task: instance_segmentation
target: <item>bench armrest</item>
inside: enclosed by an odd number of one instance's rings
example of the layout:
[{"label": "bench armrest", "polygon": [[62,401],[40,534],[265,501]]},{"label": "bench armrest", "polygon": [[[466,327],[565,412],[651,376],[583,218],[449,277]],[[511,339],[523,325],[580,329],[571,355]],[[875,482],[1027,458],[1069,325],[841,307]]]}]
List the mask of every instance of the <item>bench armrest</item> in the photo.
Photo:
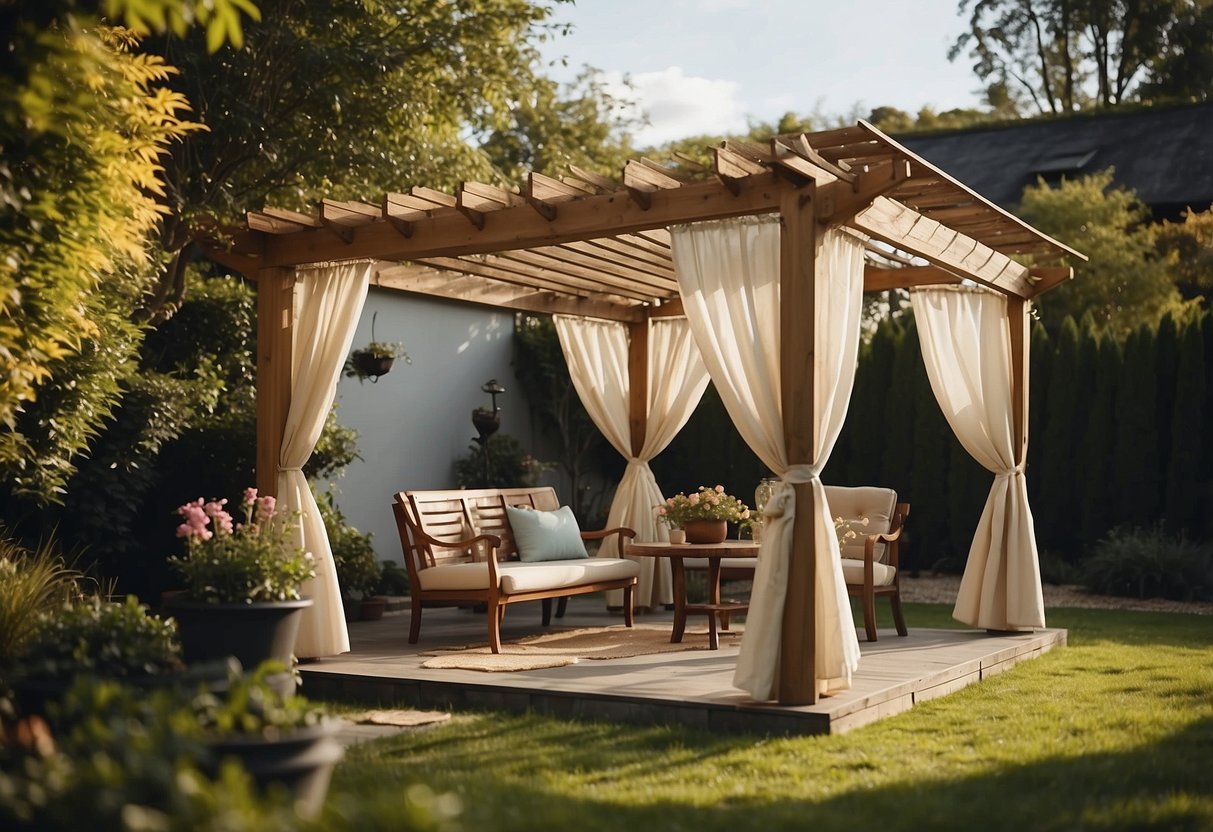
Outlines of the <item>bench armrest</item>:
[{"label": "bench armrest", "polygon": [[601,540],[618,533],[622,538],[629,539],[636,537],[636,532],[632,529],[625,527],[617,527],[617,528],[598,530],[600,531],[582,531],[581,536],[583,540]]}]

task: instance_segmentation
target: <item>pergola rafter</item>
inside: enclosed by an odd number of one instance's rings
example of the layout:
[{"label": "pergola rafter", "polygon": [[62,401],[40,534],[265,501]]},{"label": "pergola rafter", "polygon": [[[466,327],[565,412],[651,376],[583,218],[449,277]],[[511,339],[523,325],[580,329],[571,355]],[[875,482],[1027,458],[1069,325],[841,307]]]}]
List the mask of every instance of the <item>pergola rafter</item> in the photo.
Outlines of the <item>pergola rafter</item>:
[{"label": "pergola rafter", "polygon": [[[817,241],[826,226],[846,226],[870,237],[865,289],[874,291],[970,280],[1008,296],[1008,324],[1015,353],[1015,441],[1026,442],[1027,302],[1072,275],[1070,267],[1019,262],[1021,254],[1052,261],[1085,257],[999,208],[863,121],[854,127],[775,138],[766,144],[727,141],[712,149],[710,167],[680,156],[672,167],[647,159],[629,160],[618,181],[576,167],[560,178],[533,172],[518,191],[466,181],[452,195],[422,187],[385,194],[379,203],[323,200],[316,215],[267,208],[250,214],[233,247],[212,248],[211,257],[259,280],[258,409],[258,488],[272,494],[291,393],[291,304],[294,267],[331,261],[380,260],[374,283],[393,289],[508,308],[596,317],[628,323],[631,336],[633,446],[643,441],[645,375],[643,358],[648,319],[682,313],[668,230],[670,226],[763,214],[778,214],[783,224],[781,266],[783,416],[790,463],[806,463],[815,444],[821,408],[821,371],[814,363],[814,284],[828,276],[815,273]],[[811,517],[797,514],[781,651],[779,702],[810,704],[817,696],[813,679],[814,605],[811,589],[816,566]]]}]

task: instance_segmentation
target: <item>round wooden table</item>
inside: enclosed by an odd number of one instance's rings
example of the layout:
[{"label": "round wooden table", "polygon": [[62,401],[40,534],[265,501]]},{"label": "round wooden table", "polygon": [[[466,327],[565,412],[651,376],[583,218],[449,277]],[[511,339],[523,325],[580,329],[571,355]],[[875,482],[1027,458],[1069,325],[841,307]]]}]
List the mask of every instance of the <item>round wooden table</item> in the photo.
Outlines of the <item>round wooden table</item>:
[{"label": "round wooden table", "polygon": [[[628,543],[624,547],[624,555],[632,557],[670,558],[672,569],[674,604],[674,619],[671,643],[679,643],[684,636],[687,614],[707,614],[709,623],[709,647],[713,650],[718,649],[717,617],[719,613],[743,612],[748,609],[748,602],[721,602],[720,593],[721,559],[726,558],[757,558],[760,544],[744,540],[732,540],[717,544]],[[708,602],[703,604],[689,604],[687,600],[684,561],[688,558],[704,558],[708,560]]]}]

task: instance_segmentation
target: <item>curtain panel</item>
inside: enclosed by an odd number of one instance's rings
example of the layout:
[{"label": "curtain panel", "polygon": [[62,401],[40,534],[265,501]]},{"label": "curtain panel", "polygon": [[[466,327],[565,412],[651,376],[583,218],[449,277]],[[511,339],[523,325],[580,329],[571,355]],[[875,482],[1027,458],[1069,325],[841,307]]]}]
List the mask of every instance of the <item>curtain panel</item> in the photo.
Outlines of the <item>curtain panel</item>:
[{"label": "curtain panel", "polygon": [[[822,360],[818,389],[823,396],[819,440],[809,464],[790,464],[785,444],[781,394],[783,383],[813,384],[811,367],[798,379],[781,379],[780,246],[781,225],[778,216],[756,216],[672,228],[673,259],[687,318],[709,373],[734,424],[753,451],[781,479],[766,510],[766,520],[734,684],[759,700],[775,699],[788,572],[792,554],[792,529],[796,511],[812,511],[816,517],[814,535],[816,558],[815,676],[819,695],[847,689],[859,660],[859,648],[841,568],[839,547],[820,478],[845,419],[857,363],[863,278],[863,244],[852,234],[834,229],[825,232],[817,255],[815,352]],[[796,505],[793,484],[812,483],[812,505]]]},{"label": "curtain panel", "polygon": [[336,393],[336,388],[368,291],[373,264],[368,261],[319,265],[297,269],[294,296],[294,322],[292,356],[292,394],[279,461],[277,483],[280,511],[301,513],[301,520],[296,529],[295,542],[314,556],[316,577],[304,585],[301,593],[314,599],[314,605],[304,613],[294,652],[302,659],[346,653],[350,647],[331,546],[312,491],[302,471],[319,438]]},{"label": "curtain panel", "polygon": [[932,288],[913,291],[912,302],[924,361],[931,386],[949,424],[966,451],[995,476],[970,549],[953,616],[969,626],[998,630],[1045,627],[1045,618],[1037,548],[1024,471],[1027,443],[1016,449],[1012,403],[1012,361],[1006,297],[983,289]]},{"label": "curtain panel", "polygon": [[[637,532],[637,542],[668,541],[668,531],[656,522],[655,507],[665,500],[648,463],[670,443],[691,416],[706,387],[709,378],[684,318],[664,318],[651,321],[648,340],[648,384],[645,440],[638,456],[633,456],[629,413],[630,383],[628,368],[629,338],[624,323],[557,314],[555,324],[576,391],[597,427],[628,463],[608,512],[607,528],[626,526]],[[635,598],[636,606],[650,607],[673,603],[671,568],[668,559],[642,558]],[[617,539],[611,537],[599,550],[598,556],[621,557]],[[622,590],[608,592],[608,605],[622,604]]]}]

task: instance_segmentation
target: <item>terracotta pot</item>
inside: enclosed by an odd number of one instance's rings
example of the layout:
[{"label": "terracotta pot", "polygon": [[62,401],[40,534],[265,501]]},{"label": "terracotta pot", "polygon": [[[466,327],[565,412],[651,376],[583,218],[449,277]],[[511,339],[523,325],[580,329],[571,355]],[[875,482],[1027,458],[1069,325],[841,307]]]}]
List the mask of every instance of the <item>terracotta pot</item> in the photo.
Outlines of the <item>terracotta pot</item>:
[{"label": "terracotta pot", "polygon": [[371,597],[362,600],[360,614],[360,620],[365,621],[371,621],[381,619],[386,608],[387,599],[380,597]]},{"label": "terracotta pot", "polygon": [[708,544],[721,543],[727,538],[727,522],[723,520],[696,520],[684,523],[683,527],[686,533],[686,538],[689,543],[696,544]]}]

